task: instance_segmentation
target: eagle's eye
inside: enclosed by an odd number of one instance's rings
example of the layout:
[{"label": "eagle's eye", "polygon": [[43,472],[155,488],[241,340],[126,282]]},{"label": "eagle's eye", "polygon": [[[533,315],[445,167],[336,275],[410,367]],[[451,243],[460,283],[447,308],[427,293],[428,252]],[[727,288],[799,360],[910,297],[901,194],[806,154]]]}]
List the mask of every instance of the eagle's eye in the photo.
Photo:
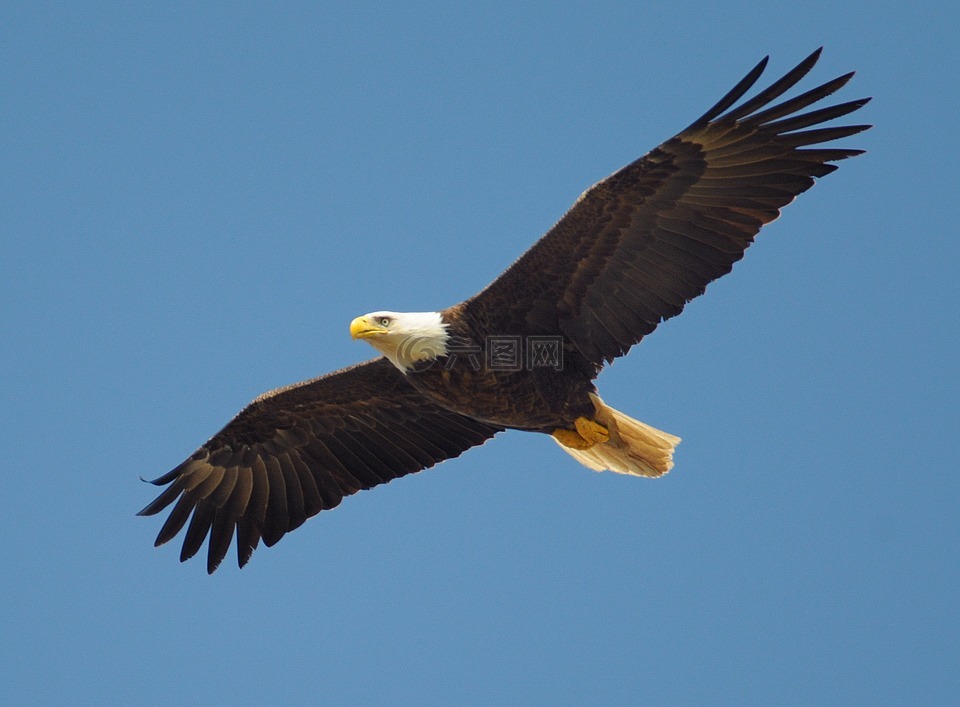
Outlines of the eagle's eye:
[{"label": "eagle's eye", "polygon": [[379,321],[380,325],[384,327],[387,327],[391,321],[389,317],[381,317]]}]

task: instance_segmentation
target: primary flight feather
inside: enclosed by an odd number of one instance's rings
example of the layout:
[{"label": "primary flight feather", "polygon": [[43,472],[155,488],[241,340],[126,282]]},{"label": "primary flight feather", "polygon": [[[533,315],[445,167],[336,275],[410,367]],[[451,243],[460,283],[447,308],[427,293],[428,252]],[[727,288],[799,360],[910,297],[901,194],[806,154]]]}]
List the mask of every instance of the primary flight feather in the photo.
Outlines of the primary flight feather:
[{"label": "primary flight feather", "polygon": [[588,468],[655,477],[670,470],[677,439],[604,405],[593,382],[604,364],[621,355],[732,268],[763,225],[778,217],[781,209],[844,159],[863,151],[821,145],[868,129],[867,125],[816,127],[855,111],[870,99],[861,99],[803,112],[847,84],[852,72],[771,106],[806,75],[820,57],[819,49],[771,86],[737,105],[765,69],[766,57],[711,109],[676,136],[587,190],[559,222],[487,288],[466,301],[435,313],[374,312],[354,319],[350,334],[371,344],[383,357],[261,395],[183,463],[151,483],[168,487],[139,514],[152,515],[174,505],[156,540],[156,546],[171,540],[187,525],[180,561],[196,555],[208,537],[207,571],[214,572],[235,537],[239,566],[245,565],[261,540],[269,546],[316,514],[339,504],[343,497],[452,458],[508,428],[545,433]]}]

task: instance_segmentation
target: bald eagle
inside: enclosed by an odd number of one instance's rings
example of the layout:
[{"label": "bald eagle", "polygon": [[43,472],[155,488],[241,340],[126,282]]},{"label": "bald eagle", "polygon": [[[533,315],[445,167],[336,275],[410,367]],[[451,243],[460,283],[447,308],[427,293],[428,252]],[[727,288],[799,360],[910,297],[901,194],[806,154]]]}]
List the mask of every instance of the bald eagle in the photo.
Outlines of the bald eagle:
[{"label": "bald eagle", "polygon": [[770,104],[800,81],[819,59],[819,49],[766,89],[736,105],[764,72],[766,57],[718,102],[683,131],[587,190],[553,228],[486,288],[470,299],[438,312],[401,313],[381,310],[355,318],[350,325],[351,335],[372,345],[382,356],[345,369],[261,395],[183,463],[151,483],[168,487],[139,514],[151,516],[174,504],[155,541],[158,546],[174,538],[189,520],[180,561],[193,557],[209,535],[207,569],[211,574],[224,558],[235,535],[239,567],[244,567],[261,539],[269,547],[320,511],[338,506],[343,497],[453,458],[508,428],[548,434],[573,458],[592,469],[656,478],[670,470],[677,437],[648,426],[604,404],[593,383],[600,370],[705,291],[706,285],[731,270],[763,225],[779,217],[780,210],[843,160],[863,151],[821,145],[868,129],[867,125],[813,127],[860,109],[868,98],[802,112],[847,84],[852,72],[775,105]]}]

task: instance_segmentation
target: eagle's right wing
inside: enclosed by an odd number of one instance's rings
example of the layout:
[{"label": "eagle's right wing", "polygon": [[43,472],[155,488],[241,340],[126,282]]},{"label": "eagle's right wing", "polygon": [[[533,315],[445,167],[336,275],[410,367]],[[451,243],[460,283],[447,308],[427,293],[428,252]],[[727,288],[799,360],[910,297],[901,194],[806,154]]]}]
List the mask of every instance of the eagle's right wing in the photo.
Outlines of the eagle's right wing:
[{"label": "eagle's right wing", "polygon": [[169,486],[138,515],[154,515],[176,502],[156,540],[158,546],[175,537],[190,518],[180,558],[182,562],[196,554],[209,534],[207,569],[212,574],[224,557],[235,531],[239,567],[246,564],[261,538],[269,546],[322,510],[337,506],[345,496],[429,467],[484,442],[501,430],[444,409],[423,398],[388,360],[380,358],[260,396],[182,464],[151,483]]}]

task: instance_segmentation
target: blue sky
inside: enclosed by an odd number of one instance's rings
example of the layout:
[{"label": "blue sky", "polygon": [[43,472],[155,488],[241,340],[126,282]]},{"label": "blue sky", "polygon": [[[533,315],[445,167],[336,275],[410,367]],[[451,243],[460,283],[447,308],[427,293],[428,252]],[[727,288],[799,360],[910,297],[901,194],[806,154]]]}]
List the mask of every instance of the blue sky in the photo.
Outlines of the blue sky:
[{"label": "blue sky", "polygon": [[[403,703],[500,702],[518,704],[951,702],[960,699],[960,478],[958,467],[957,113],[957,10],[949,3],[765,3],[381,4],[253,4],[5,3],[0,13],[0,370],[4,462],[0,524],[0,701],[30,703]],[[586,471],[544,437],[513,432],[438,468],[350,498],[236,569],[232,557],[210,578],[201,559],[179,565],[177,543],[151,548],[161,520],[134,517],[155,493],[137,477],[154,478],[179,463],[258,393],[371,357],[369,348],[348,338],[349,320],[372,309],[431,310],[455,303],[483,287],[559,218],[583,189],[686,126],[768,53],[772,80],[822,43],[826,51],[805,88],[856,68],[842,99],[875,96],[858,117],[877,126],[845,144],[869,149],[788,207],[733,272],[602,375],[599,387],[609,404],[684,438],[672,473],[657,482]]]}]

